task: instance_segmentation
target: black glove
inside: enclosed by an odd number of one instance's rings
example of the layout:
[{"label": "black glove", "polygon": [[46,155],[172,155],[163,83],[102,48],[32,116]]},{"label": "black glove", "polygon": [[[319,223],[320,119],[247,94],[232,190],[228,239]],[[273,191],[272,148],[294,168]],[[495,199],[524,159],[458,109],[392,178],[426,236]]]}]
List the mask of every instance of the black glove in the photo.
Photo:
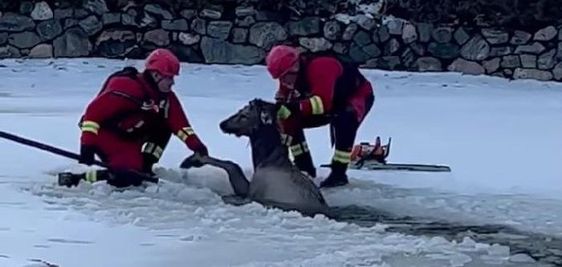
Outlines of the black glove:
[{"label": "black glove", "polygon": [[96,151],[94,147],[89,145],[82,145],[80,149],[80,154],[79,163],[89,165],[93,165],[93,164],[95,160],[95,151]]}]

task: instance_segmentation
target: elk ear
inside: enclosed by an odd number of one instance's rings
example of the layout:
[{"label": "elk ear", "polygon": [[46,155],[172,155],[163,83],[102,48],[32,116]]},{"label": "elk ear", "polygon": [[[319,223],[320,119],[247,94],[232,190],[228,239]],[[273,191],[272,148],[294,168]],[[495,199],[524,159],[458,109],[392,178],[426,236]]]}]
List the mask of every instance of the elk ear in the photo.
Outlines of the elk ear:
[{"label": "elk ear", "polygon": [[270,113],[266,111],[262,110],[260,113],[260,119],[263,125],[269,125],[273,124],[273,119]]}]

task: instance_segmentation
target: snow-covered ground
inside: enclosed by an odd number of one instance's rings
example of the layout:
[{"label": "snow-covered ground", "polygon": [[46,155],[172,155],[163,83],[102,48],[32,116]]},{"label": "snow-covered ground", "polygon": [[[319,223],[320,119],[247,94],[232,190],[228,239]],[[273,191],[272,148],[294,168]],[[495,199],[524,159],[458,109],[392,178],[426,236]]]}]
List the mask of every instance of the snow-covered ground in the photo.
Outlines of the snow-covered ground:
[{"label": "snow-covered ground", "polygon": [[[103,183],[83,184],[76,188],[60,188],[51,174],[74,165],[73,161],[0,139],[0,266],[44,266],[33,259],[65,266],[359,266],[538,266],[528,256],[511,253],[506,246],[478,243],[466,237],[462,242],[449,241],[443,238],[388,232],[383,224],[367,227],[330,220],[325,217],[306,218],[297,213],[266,209],[256,204],[237,207],[223,204],[219,196],[230,191],[225,174],[211,167],[183,172],[176,168],[189,153],[176,139],[172,141],[161,162],[165,183],[127,191],[117,191]],[[376,105],[360,130],[358,140],[372,141],[376,135],[393,138],[390,162],[446,164],[452,168],[452,173],[427,173],[350,171],[350,186],[323,191],[330,205],[337,206],[352,205],[369,206],[401,216],[421,217],[464,224],[505,224],[523,231],[539,233],[556,238],[562,237],[562,146],[562,84],[526,80],[508,81],[501,78],[466,76],[454,73],[426,73],[364,71],[376,87]],[[98,59],[22,60],[0,60],[0,129],[77,152],[79,131],[76,124],[85,106],[109,74],[127,64],[140,66],[140,62]],[[192,123],[215,157],[234,160],[248,170],[251,166],[248,141],[220,133],[218,123],[255,97],[271,99],[276,85],[262,67],[184,65],[176,89]],[[327,128],[306,131],[316,165],[328,162],[331,156]],[[329,171],[320,169],[321,177]]]}]

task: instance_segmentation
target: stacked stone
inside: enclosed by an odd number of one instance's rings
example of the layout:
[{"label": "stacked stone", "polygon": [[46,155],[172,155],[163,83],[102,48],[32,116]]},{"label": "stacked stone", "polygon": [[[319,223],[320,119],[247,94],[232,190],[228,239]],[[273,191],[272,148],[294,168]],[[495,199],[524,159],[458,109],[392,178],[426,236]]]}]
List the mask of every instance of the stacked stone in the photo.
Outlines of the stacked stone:
[{"label": "stacked stone", "polygon": [[528,78],[543,80],[562,80],[562,27],[552,25],[535,31],[505,30],[488,27],[470,27],[459,25],[443,25],[410,22],[402,19],[375,16],[345,7],[346,13],[341,13],[340,4],[347,1],[342,0],[329,4],[319,4],[314,1],[296,1],[296,6],[285,12],[273,12],[258,5],[264,1],[240,1],[231,9],[222,6],[190,7],[173,10],[157,4],[128,4],[116,10],[109,11],[104,0],[84,0],[85,4],[80,7],[54,7],[44,2],[22,1],[19,13],[4,12],[0,14],[0,58],[13,57],[45,58],[50,57],[75,57],[142,58],[151,50],[158,47],[169,47],[184,61],[216,64],[262,64],[267,51],[274,45],[283,43],[299,45],[302,50],[314,52],[329,52],[367,68],[419,71],[455,71],[470,74],[485,74],[517,79]]}]

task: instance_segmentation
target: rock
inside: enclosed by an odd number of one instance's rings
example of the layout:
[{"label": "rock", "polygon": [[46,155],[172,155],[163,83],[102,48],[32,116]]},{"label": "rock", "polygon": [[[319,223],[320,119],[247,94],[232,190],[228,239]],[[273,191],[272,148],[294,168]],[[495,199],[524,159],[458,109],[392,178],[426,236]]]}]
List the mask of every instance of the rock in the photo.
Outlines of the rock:
[{"label": "rock", "polygon": [[385,45],[384,50],[385,51],[384,54],[387,55],[391,55],[398,51],[400,48],[400,42],[398,41],[394,38],[393,38]]},{"label": "rock", "polygon": [[311,51],[312,52],[316,52],[330,50],[332,47],[332,43],[329,42],[329,41],[322,37],[318,38],[319,37],[310,38],[306,37],[302,37],[300,38],[299,39],[299,44],[303,47]]},{"label": "rock", "polygon": [[378,46],[376,44],[372,43],[362,48],[365,53],[371,57],[377,57],[381,55],[382,53],[382,52]]},{"label": "rock", "polygon": [[342,43],[338,43],[340,42],[336,43],[335,43],[332,48],[333,51],[339,54],[347,54],[348,52],[348,50],[346,46]]},{"label": "rock", "polygon": [[536,41],[550,41],[554,39],[557,36],[558,32],[554,26],[548,26],[536,32],[533,39]]},{"label": "rock", "polygon": [[382,26],[375,31],[373,33],[373,41],[376,43],[383,43],[389,40],[390,38],[390,34],[388,33],[388,29],[389,28]]},{"label": "rock", "polygon": [[121,21],[121,14],[119,13],[107,13],[103,15],[102,20],[102,21],[104,25],[115,24],[119,24]]},{"label": "rock", "polygon": [[438,43],[449,43],[452,39],[453,33],[453,29],[449,27],[438,27],[433,30],[432,35],[433,39]]},{"label": "rock", "polygon": [[513,35],[513,36],[510,41],[511,44],[517,45],[521,45],[526,43],[531,39],[532,35],[529,33],[523,31],[517,30],[516,30]]},{"label": "rock", "polygon": [[170,44],[170,39],[169,32],[166,31],[162,29],[155,29],[157,30],[152,30],[145,33],[144,36],[144,41],[155,45],[159,47],[164,47]]},{"label": "rock", "polygon": [[433,29],[433,25],[428,23],[418,23],[417,26],[419,34],[419,41],[422,42],[429,42],[431,39]]},{"label": "rock", "polygon": [[21,54],[18,49],[8,45],[9,46],[6,46],[0,47],[0,58],[17,58],[21,57]]},{"label": "rock", "polygon": [[457,44],[461,45],[466,44],[464,43],[470,39],[470,37],[469,35],[463,27],[460,27],[455,31],[454,36],[455,41],[456,39]]},{"label": "rock", "polygon": [[206,34],[206,21],[200,18],[197,18],[193,20],[191,24],[191,29],[197,33],[204,35]]},{"label": "rock", "polygon": [[52,45],[48,44],[40,44],[32,48],[28,56],[31,58],[52,58],[53,56],[53,49]]},{"label": "rock", "polygon": [[401,65],[400,58],[397,56],[384,56],[386,57],[372,59],[368,60],[364,65],[365,67],[374,68],[378,68],[388,70],[394,70]]},{"label": "rock", "polygon": [[132,26],[139,27],[139,26],[136,21],[135,16],[137,15],[133,15],[126,13],[122,14],[121,15],[121,23],[126,26]]},{"label": "rock", "polygon": [[49,6],[47,2],[43,1],[36,3],[31,13],[31,18],[34,20],[48,20],[53,18],[54,16],[53,12]]},{"label": "rock", "polygon": [[98,16],[102,16],[104,14],[109,11],[106,4],[104,0],[87,0],[87,1],[84,7],[85,9]]},{"label": "rock", "polygon": [[144,9],[146,12],[156,16],[157,17],[166,20],[171,20],[174,18],[170,12],[171,11],[166,10],[163,8],[158,4],[147,4],[144,8]]},{"label": "rock", "polygon": [[78,20],[74,19],[66,19],[64,23],[64,25],[63,29],[65,30],[69,28],[71,28],[77,26],[78,26],[79,22]]},{"label": "rock", "polygon": [[283,23],[287,21],[286,15],[281,12],[272,11],[264,10],[258,10],[255,16],[257,21],[268,22],[274,22]]},{"label": "rock", "polygon": [[198,43],[200,40],[201,39],[199,35],[195,34],[180,32],[178,38],[179,40],[182,44],[187,45],[192,45]]},{"label": "rock", "polygon": [[34,8],[34,6],[33,2],[29,1],[20,1],[19,12],[20,14],[25,15],[30,15],[30,14]]},{"label": "rock", "polygon": [[42,41],[49,41],[60,35],[63,31],[62,27],[58,20],[46,20],[48,21],[43,21],[38,24],[36,30],[40,37]]},{"label": "rock", "polygon": [[186,31],[190,28],[186,19],[176,19],[174,20],[163,20],[161,26],[162,24],[162,29],[172,31]]},{"label": "rock", "polygon": [[411,42],[410,47],[418,56],[424,56],[426,51],[424,46],[419,43],[412,43]]},{"label": "rock", "polygon": [[427,50],[430,53],[434,56],[438,58],[447,59],[452,59],[458,57],[459,53],[459,46],[454,43],[441,43],[431,42],[428,46]]},{"label": "rock", "polygon": [[33,20],[29,17],[16,14],[12,13],[8,13],[0,17],[0,32],[19,32],[23,31],[32,30],[35,28],[35,24]]},{"label": "rock", "polygon": [[222,40],[226,40],[228,37],[230,33],[230,29],[233,27],[232,22],[228,21],[211,21],[208,26],[207,30],[207,34],[212,37],[217,38]]},{"label": "rock", "polygon": [[86,10],[82,8],[77,8],[79,9],[74,9],[72,18],[77,19],[81,19],[86,17],[90,15],[90,13]]},{"label": "rock", "polygon": [[408,69],[411,69],[413,65],[416,58],[414,55],[414,53],[411,48],[407,47],[402,53],[400,57],[401,59],[402,65]]},{"label": "rock", "polygon": [[69,8],[66,8],[62,9],[55,9],[54,12],[54,19],[58,20],[63,19],[69,18],[73,16],[73,9]]},{"label": "rock", "polygon": [[97,50],[100,56],[112,58],[115,57],[123,57],[136,48],[137,40],[135,33],[129,30],[119,30],[115,29],[113,30],[106,30],[101,33],[98,37],[96,43]]},{"label": "rock", "polygon": [[539,54],[543,52],[546,48],[540,43],[539,42],[535,42],[531,45],[518,45],[514,53],[517,54],[531,53],[532,54]]},{"label": "rock", "polygon": [[253,16],[248,16],[241,19],[236,19],[236,25],[242,27],[249,27],[253,25],[256,21]]},{"label": "rock", "polygon": [[481,65],[476,62],[470,61],[465,60],[461,58],[459,58],[455,60],[450,64],[447,69],[450,71],[457,72],[461,72],[464,74],[476,75],[480,75],[485,73],[485,69]]},{"label": "rock", "polygon": [[403,20],[394,18],[390,18],[384,23],[388,28],[388,32],[392,35],[401,35],[402,33],[403,23],[404,25]]},{"label": "rock", "polygon": [[358,28],[358,25],[353,23],[352,23],[347,26],[342,35],[342,39],[346,41],[351,40],[354,36],[354,35]]},{"label": "rock", "polygon": [[469,40],[466,44],[462,46],[461,50],[461,54],[465,59],[474,61],[478,60],[482,60],[486,59],[489,55],[490,51],[490,46],[480,35],[476,35]]},{"label": "rock", "polygon": [[358,45],[354,43],[352,43],[349,49],[349,55],[354,62],[358,62],[360,63],[365,62],[370,59],[370,56]]},{"label": "rock", "polygon": [[197,11],[192,9],[185,9],[180,11],[180,16],[188,20],[191,20],[197,16]]},{"label": "rock", "polygon": [[200,17],[204,18],[215,19],[219,19],[222,17],[222,13],[219,11],[209,9],[205,9],[200,12]]},{"label": "rock", "polygon": [[404,43],[408,44],[412,43],[416,41],[418,37],[415,26],[413,24],[409,23],[407,23],[404,27],[403,33],[402,34],[402,38],[404,42]]},{"label": "rock", "polygon": [[268,50],[275,44],[285,40],[288,36],[284,28],[279,24],[275,22],[259,22],[255,24],[250,28],[249,42],[261,48]]},{"label": "rock", "polygon": [[440,60],[436,58],[430,57],[420,57],[414,62],[413,67],[418,71],[424,72],[431,71],[442,71],[442,65]]},{"label": "rock", "polygon": [[501,66],[503,68],[516,68],[521,66],[519,56],[515,55],[509,55],[502,57]]},{"label": "rock", "polygon": [[211,64],[217,63],[230,64],[245,64],[249,65],[261,63],[265,56],[265,51],[259,48],[252,46],[235,45],[222,40],[215,39],[213,38],[203,37],[201,43],[201,50],[206,63]]},{"label": "rock", "polygon": [[295,22],[289,22],[287,23],[289,32],[290,35],[303,36],[305,36],[317,34],[320,32],[320,19],[317,17],[307,17]]},{"label": "rock", "polygon": [[8,40],[8,36],[9,36],[7,32],[0,32],[0,45],[1,45],[5,44]]},{"label": "rock", "polygon": [[67,30],[62,36],[58,37],[53,41],[54,49],[54,57],[77,57],[88,56],[92,50],[92,45],[88,39],[88,35],[81,29],[76,27]]},{"label": "rock", "polygon": [[524,68],[537,68],[537,57],[536,55],[522,54],[520,57],[521,66]]},{"label": "rock", "polygon": [[253,6],[248,7],[244,7],[240,6],[236,8],[235,11],[236,16],[239,17],[252,16],[256,14],[256,11]]},{"label": "rock", "polygon": [[552,72],[553,72],[554,78],[557,80],[562,80],[562,62],[558,63],[558,65],[557,63]]},{"label": "rock", "polygon": [[553,68],[556,63],[555,57],[556,51],[556,49],[551,49],[545,53],[541,54],[538,58],[537,64],[538,62],[538,68],[544,70]]},{"label": "rock", "polygon": [[353,38],[353,41],[360,46],[364,46],[370,43],[371,43],[371,37],[367,32],[360,30],[361,31],[357,32]]},{"label": "rock", "polygon": [[494,45],[497,44],[504,44],[508,42],[509,40],[509,34],[506,32],[501,30],[489,29],[482,29],[481,32],[484,37],[489,43]]},{"label": "rock", "polygon": [[502,56],[512,54],[512,48],[508,46],[503,46],[505,47],[493,47],[491,48],[489,56],[491,57]]},{"label": "rock", "polygon": [[553,74],[550,72],[541,70],[516,68],[513,74],[513,78],[516,79],[531,79],[543,81],[548,81],[553,79]]},{"label": "rock", "polygon": [[20,33],[14,33],[9,35],[8,40],[9,44],[17,48],[23,49],[27,48],[31,48],[40,43],[41,41],[38,35],[34,32],[22,32]]},{"label": "rock", "polygon": [[204,63],[204,60],[199,50],[194,48],[195,47],[181,45],[179,44],[172,44],[169,48],[178,58],[179,60],[183,62]]},{"label": "rock", "polygon": [[365,15],[361,14],[360,14],[356,16],[356,23],[362,28],[368,31],[370,31],[375,25],[376,24],[374,20]]},{"label": "rock", "polygon": [[487,74],[488,73],[493,73],[497,71],[499,69],[500,65],[500,58],[492,58],[494,59],[487,60],[483,62],[483,66],[485,69]]},{"label": "rock", "polygon": [[81,28],[90,36],[91,36],[97,33],[102,30],[103,26],[102,22],[101,22],[96,16],[92,15],[82,20],[78,23]]},{"label": "rock", "polygon": [[562,42],[560,42],[559,41],[558,46],[556,57],[557,60],[562,60]]},{"label": "rock", "polygon": [[233,43],[243,43],[247,41],[249,32],[248,29],[240,28],[234,28],[233,31],[233,37],[232,39]]},{"label": "rock", "polygon": [[325,23],[323,28],[324,36],[326,39],[331,40],[335,40],[339,37],[341,30],[340,26],[338,22],[333,20]]}]

